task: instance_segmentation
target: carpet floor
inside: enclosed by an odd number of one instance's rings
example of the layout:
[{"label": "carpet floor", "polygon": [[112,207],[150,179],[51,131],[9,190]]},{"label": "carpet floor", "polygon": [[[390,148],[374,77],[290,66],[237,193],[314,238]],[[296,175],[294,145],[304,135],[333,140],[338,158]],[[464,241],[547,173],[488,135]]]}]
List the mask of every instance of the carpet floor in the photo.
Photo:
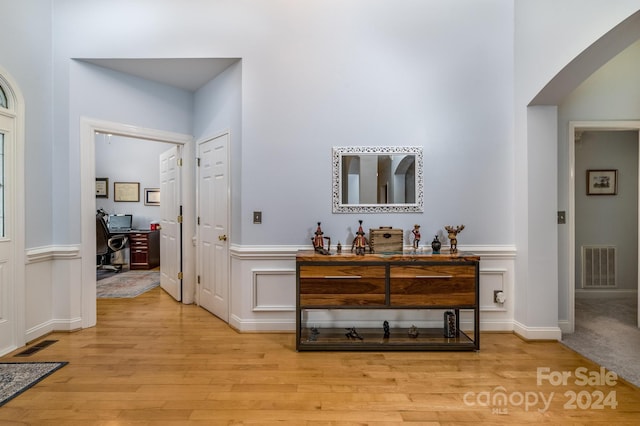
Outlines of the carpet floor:
[{"label": "carpet floor", "polygon": [[0,363],[0,406],[19,395],[68,363],[64,362],[27,362],[25,363]]},{"label": "carpet floor", "polygon": [[595,298],[576,298],[575,305],[575,332],[571,334],[563,334],[562,343],[584,356],[614,372],[620,377],[640,388],[640,330],[637,326],[637,297],[632,297],[599,299]]},{"label": "carpet floor", "polygon": [[121,272],[97,281],[97,298],[132,298],[144,293],[160,285],[160,272],[152,270],[150,271],[131,271]]}]

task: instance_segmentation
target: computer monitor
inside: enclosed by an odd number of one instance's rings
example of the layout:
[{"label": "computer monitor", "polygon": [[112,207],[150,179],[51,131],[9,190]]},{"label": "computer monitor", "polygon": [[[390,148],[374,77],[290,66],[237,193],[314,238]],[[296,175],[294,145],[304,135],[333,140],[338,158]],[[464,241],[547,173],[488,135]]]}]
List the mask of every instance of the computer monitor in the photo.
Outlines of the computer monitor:
[{"label": "computer monitor", "polygon": [[109,232],[111,233],[124,232],[129,232],[132,228],[132,214],[110,214],[109,217],[108,224]]}]

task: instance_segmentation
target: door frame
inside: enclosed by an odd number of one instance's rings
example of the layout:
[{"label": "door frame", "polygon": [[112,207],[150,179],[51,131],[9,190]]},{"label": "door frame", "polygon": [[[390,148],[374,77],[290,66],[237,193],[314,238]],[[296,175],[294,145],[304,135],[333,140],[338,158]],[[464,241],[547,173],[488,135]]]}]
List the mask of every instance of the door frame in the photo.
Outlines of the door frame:
[{"label": "door frame", "polygon": [[[193,137],[189,135],[158,130],[120,123],[96,119],[81,117],[80,122],[80,146],[81,178],[80,182],[81,202],[81,284],[82,291],[81,300],[81,316],[83,328],[95,326],[97,319],[95,257],[95,216],[96,212],[95,191],[95,136],[96,132],[104,133],[153,141],[184,145],[183,159],[190,150],[186,148],[193,144]],[[183,207],[183,216],[194,216],[194,207],[192,201],[193,195],[187,197],[189,186],[189,179],[182,179]],[[195,259],[184,258],[183,270],[195,270]],[[186,246],[185,237],[189,232],[182,232],[182,245]],[[191,165],[191,161],[184,161],[183,168]]]},{"label": "door frame", "polygon": [[[640,144],[640,121],[628,120],[615,121],[611,120],[603,121],[569,121],[569,128],[569,210],[567,219],[569,227],[568,255],[569,293],[568,301],[569,305],[568,316],[568,332],[572,334],[575,330],[575,294],[576,284],[575,280],[576,254],[575,239],[576,235],[575,224],[575,185],[576,179],[575,166],[575,144],[576,146],[575,135],[576,131],[636,131],[639,135],[638,143]],[[638,275],[638,298],[640,303],[640,268]],[[640,326],[640,307],[638,311],[637,325]],[[639,254],[640,252],[640,236],[638,236]],[[639,183],[639,201],[640,199],[640,181]],[[640,213],[638,219],[640,230]],[[640,157],[638,163],[640,169]]]},{"label": "door frame", "polygon": [[13,208],[11,215],[13,219],[13,226],[9,237],[13,242],[13,265],[12,290],[9,296],[13,305],[9,320],[12,321],[13,334],[11,338],[11,346],[1,351],[7,353],[26,344],[26,318],[27,312],[26,289],[26,277],[25,246],[26,242],[25,177],[25,104],[23,95],[16,81],[4,68],[0,67],[0,84],[4,90],[8,104],[7,116],[13,121],[14,142],[12,164],[12,174],[9,178],[14,179],[13,197],[11,201]]}]

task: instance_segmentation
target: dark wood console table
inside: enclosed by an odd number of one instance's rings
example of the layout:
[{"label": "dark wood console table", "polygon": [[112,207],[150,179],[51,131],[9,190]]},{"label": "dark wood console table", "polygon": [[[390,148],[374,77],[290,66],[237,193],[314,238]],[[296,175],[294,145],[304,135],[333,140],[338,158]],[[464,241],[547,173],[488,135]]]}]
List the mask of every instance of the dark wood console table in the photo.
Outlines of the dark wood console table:
[{"label": "dark wood console table", "polygon": [[[321,255],[311,251],[299,251],[296,257],[296,276],[297,286],[296,309],[296,347],[298,351],[313,350],[478,350],[480,346],[479,339],[479,256],[467,253],[433,255],[408,253],[388,254],[366,254],[360,257],[350,253]],[[397,328],[391,323],[389,337],[384,337],[383,318],[368,318],[366,322],[376,326],[358,327],[356,335],[349,335],[349,328],[335,326],[331,324],[319,325],[308,317],[315,311],[324,310],[328,313],[348,309],[361,311],[376,310],[436,310],[449,311],[455,313],[455,336],[445,338],[444,319],[435,327],[419,328],[417,337],[407,327]],[[460,310],[472,312],[472,330],[460,330]]]}]

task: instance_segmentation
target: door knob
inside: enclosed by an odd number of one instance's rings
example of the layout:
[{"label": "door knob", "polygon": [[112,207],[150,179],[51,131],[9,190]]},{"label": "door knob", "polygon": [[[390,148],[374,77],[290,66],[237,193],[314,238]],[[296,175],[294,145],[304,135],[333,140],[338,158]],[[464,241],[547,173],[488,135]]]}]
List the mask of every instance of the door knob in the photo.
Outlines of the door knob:
[{"label": "door knob", "polygon": [[222,235],[217,238],[221,241],[225,241],[227,240],[227,236],[226,235]]}]

